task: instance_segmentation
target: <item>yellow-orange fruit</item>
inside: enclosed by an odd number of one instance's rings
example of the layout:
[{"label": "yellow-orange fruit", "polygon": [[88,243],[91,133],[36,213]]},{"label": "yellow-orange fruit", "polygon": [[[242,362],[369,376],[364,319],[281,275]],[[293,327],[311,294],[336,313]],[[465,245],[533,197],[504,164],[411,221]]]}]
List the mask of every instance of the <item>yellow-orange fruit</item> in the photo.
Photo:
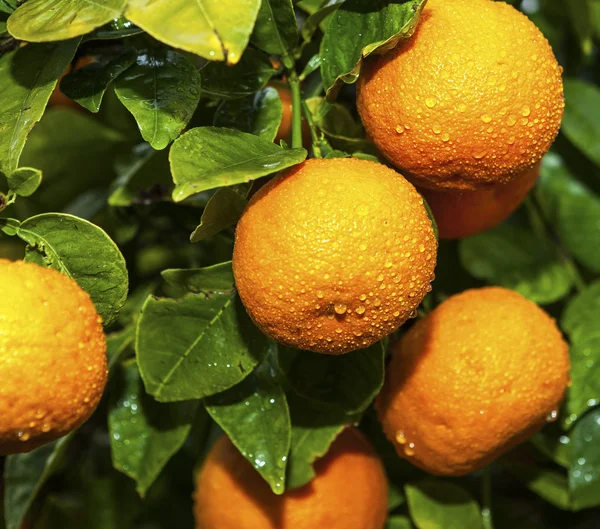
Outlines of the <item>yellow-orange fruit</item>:
[{"label": "yellow-orange fruit", "polygon": [[286,491],[283,495],[276,496],[256,471],[240,454],[226,437],[220,438],[209,453],[198,477],[195,495],[195,507],[196,529],[383,529],[387,517],[388,487],[384,470],[378,455],[364,436],[356,429],[348,428],[335,440],[327,454],[313,465],[317,476],[310,483],[298,489]]},{"label": "yellow-orange fruit", "polygon": [[539,175],[540,167],[539,162],[533,168],[518,176],[506,184],[502,184],[474,191],[435,191],[423,188],[419,190],[427,201],[432,211],[438,227],[439,237],[445,239],[454,239],[472,236],[495,227],[509,217],[518,207],[535,184]]},{"label": "yellow-orange fruit", "polygon": [[67,434],[87,420],[97,406],[105,387],[107,374],[106,343],[100,319],[90,298],[73,280],[55,270],[20,261],[16,262],[0,259],[0,282],[2,289],[0,300],[0,424],[0,455],[27,452]]},{"label": "yellow-orange fruit", "polygon": [[508,4],[486,0],[428,0],[414,36],[391,52],[368,61],[359,79],[357,104],[364,126],[381,152],[414,183],[432,189],[478,189],[493,183],[507,182],[531,167],[547,152],[559,129],[564,107],[562,72],[545,37],[527,17]]},{"label": "yellow-orange fruit", "polygon": [[526,440],[550,419],[555,418],[569,381],[569,354],[568,347],[554,321],[539,307],[516,292],[502,288],[492,287],[469,290],[449,298],[427,316],[415,324],[397,344],[386,374],[386,383],[375,404],[386,435],[394,444],[399,455],[406,458],[420,468],[437,475],[464,475],[483,467],[514,446]]},{"label": "yellow-orange fruit", "polygon": [[369,346],[391,333],[410,317],[429,290],[436,261],[437,242],[421,196],[401,175],[383,165],[364,160],[335,158],[331,159],[312,159],[285,171],[258,191],[251,199],[238,224],[233,255],[233,270],[238,291],[250,316],[267,335],[286,345],[316,352],[338,354]]}]

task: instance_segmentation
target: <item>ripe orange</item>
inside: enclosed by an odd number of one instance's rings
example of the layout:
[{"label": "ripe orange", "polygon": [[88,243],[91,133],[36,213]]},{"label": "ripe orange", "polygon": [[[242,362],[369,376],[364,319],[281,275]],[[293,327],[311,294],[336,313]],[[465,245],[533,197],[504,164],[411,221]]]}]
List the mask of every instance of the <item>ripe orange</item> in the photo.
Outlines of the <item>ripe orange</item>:
[{"label": "ripe orange", "polygon": [[383,165],[364,160],[335,158],[331,159],[311,159],[282,173],[258,191],[251,199],[238,224],[233,255],[233,268],[237,289],[250,316],[267,335],[289,346],[317,352],[337,354],[369,346],[393,332],[413,313],[429,290],[436,261],[437,242],[421,196],[401,175]]},{"label": "ripe orange", "polygon": [[518,176],[506,184],[502,184],[474,191],[435,191],[427,189],[419,189],[431,208],[437,223],[440,238],[447,239],[454,239],[472,236],[490,229],[501,223],[515,211],[535,184],[540,170],[539,162],[533,168]]},{"label": "ripe orange", "polygon": [[431,189],[479,189],[493,183],[507,182],[532,167],[547,152],[559,129],[564,107],[562,72],[545,37],[527,17],[506,3],[487,0],[429,0],[413,37],[391,52],[368,61],[359,80],[357,104],[364,126],[378,148],[412,182]]},{"label": "ripe orange", "polygon": [[308,484],[299,489],[286,491],[282,496],[276,496],[255,470],[240,454],[227,437],[220,438],[209,453],[198,477],[195,498],[196,529],[384,529],[387,513],[387,481],[382,464],[375,450],[358,430],[349,427],[336,439],[327,454],[315,464],[316,477]]},{"label": "ripe orange", "polygon": [[464,475],[483,467],[514,446],[526,440],[544,425],[549,418],[555,418],[569,381],[569,349],[553,320],[535,304],[515,292],[502,288],[493,287],[469,290],[449,298],[411,328],[395,347],[383,389],[375,404],[384,430],[400,455],[426,471],[438,475]]},{"label": "ripe orange", "polygon": [[47,269],[32,263],[12,262],[0,258],[0,282],[2,289],[0,300],[0,422],[0,455],[29,451],[68,433],[87,420],[96,407],[103,392],[107,377],[106,344],[100,319],[89,296],[70,278],[52,269]]}]

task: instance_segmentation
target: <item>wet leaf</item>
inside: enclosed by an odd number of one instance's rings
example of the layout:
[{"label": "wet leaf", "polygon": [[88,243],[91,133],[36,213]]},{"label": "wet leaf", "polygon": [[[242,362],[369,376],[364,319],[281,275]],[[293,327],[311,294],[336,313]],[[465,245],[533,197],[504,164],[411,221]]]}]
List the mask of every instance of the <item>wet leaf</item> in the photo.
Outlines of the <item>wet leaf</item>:
[{"label": "wet leaf", "polygon": [[236,129],[240,131],[260,136],[269,141],[274,141],[282,119],[283,109],[281,100],[276,89],[272,87],[265,87],[256,93],[244,98],[223,102],[215,114],[214,123],[215,127],[223,127]]},{"label": "wet leaf", "polygon": [[108,423],[111,445],[113,466],[136,481],[138,494],[144,496],[173,454],[180,449],[190,432],[199,406],[199,401],[188,401],[166,404],[157,402],[145,393],[136,363],[132,361],[121,367],[117,374],[121,385],[118,391],[111,392],[113,401],[108,416]]},{"label": "wet leaf", "polygon": [[164,48],[153,48],[138,54],[136,63],[119,76],[115,84],[115,92],[122,103],[135,117],[143,138],[156,150],[164,149],[170,142],[176,139],[189,122],[200,100],[200,75],[188,58],[178,52]]},{"label": "wet leaf", "polygon": [[94,113],[99,111],[103,97],[110,84],[135,62],[135,55],[129,51],[100,61],[95,61],[88,65],[80,69],[72,71],[60,82],[60,89],[66,96],[80,104],[81,106]]},{"label": "wet leaf", "polygon": [[208,294],[190,294],[179,300],[148,298],[138,321],[136,349],[139,367],[147,392],[161,402],[170,402],[203,398],[224,391],[239,383],[251,373],[262,357],[266,344],[266,338],[252,323],[238,297],[233,293],[212,293]]},{"label": "wet leaf", "polygon": [[191,129],[174,142],[170,154],[171,169],[176,187],[173,193],[173,199],[177,202],[202,191],[251,181],[276,172],[304,161],[307,155],[305,149],[284,149],[262,138],[232,129],[209,127]]},{"label": "wet leaf", "polygon": [[573,430],[571,437],[572,441],[571,454],[571,466],[569,470],[569,487],[571,491],[573,507],[577,510],[600,505],[600,408],[590,412],[577,423]]},{"label": "wet leaf", "polygon": [[385,0],[374,0],[370,2],[359,0],[346,0],[334,13],[329,20],[325,34],[321,43],[320,54],[322,61],[321,72],[328,99],[334,99],[343,83],[352,84],[358,79],[362,61],[372,53],[383,53],[396,47],[401,41],[410,37],[415,30],[421,12],[425,4],[425,0],[412,0],[396,2]]},{"label": "wet leaf", "polygon": [[290,416],[285,393],[282,387],[282,378],[272,349],[261,365],[248,377],[238,385],[225,392],[205,399],[206,410],[228,435],[233,443],[244,456],[269,484],[274,493],[281,494],[285,491],[285,475],[291,436]]}]

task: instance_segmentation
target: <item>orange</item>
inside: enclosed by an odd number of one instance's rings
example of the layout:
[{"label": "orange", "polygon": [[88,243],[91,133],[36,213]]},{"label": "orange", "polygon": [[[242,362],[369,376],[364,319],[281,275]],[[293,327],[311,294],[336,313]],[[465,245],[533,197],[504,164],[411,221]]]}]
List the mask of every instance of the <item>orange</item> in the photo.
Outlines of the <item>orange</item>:
[{"label": "orange", "polygon": [[32,263],[16,262],[0,259],[0,282],[2,289],[0,300],[0,422],[0,455],[27,452],[67,434],[87,420],[97,406],[105,386],[107,374],[106,343],[100,319],[88,294],[81,289],[75,281],[53,269],[48,269]]},{"label": "orange", "polygon": [[429,290],[436,261],[437,242],[421,196],[401,175],[381,164],[350,158],[311,159],[284,172],[260,189],[251,199],[238,224],[233,255],[233,270],[238,292],[249,314],[266,335],[288,346],[323,353],[338,354],[369,346],[391,333],[411,316]]},{"label": "orange", "polygon": [[545,37],[527,17],[508,4],[486,0],[428,0],[414,35],[391,52],[368,61],[359,80],[357,105],[365,128],[385,157],[415,184],[432,189],[479,189],[492,184],[506,182],[534,166],[548,150],[559,129],[564,107],[562,72]]},{"label": "orange", "polygon": [[515,211],[535,184],[540,172],[539,162],[531,169],[513,179],[508,183],[473,191],[435,191],[423,188],[419,190],[427,201],[434,215],[438,228],[440,238],[447,239],[462,238],[472,236],[490,229],[501,223]]},{"label": "orange", "polygon": [[211,450],[197,479],[195,498],[196,529],[383,529],[387,517],[388,488],[386,476],[380,459],[373,447],[358,430],[349,427],[335,440],[327,454],[314,465],[316,476],[313,481],[299,489],[289,490],[280,496],[276,496],[256,471],[240,454],[227,437],[220,438]]},{"label": "orange", "polygon": [[502,288],[492,287],[465,291],[449,298],[411,328],[395,346],[383,389],[375,404],[386,435],[394,444],[399,455],[432,474],[460,476],[480,469],[514,446],[526,440],[549,420],[555,419],[569,381],[569,349],[554,321],[539,307],[516,292]]}]

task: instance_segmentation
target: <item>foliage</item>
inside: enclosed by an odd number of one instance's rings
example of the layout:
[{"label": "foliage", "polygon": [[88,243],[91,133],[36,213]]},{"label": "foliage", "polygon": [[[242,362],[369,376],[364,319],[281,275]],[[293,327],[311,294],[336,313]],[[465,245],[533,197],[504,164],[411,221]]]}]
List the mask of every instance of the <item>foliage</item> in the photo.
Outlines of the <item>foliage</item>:
[{"label": "foliage", "polygon": [[[249,197],[264,179],[311,156],[351,156],[378,159],[356,116],[354,87],[363,61],[411,37],[426,0],[383,1],[339,0],[105,0],[0,0],[0,257],[23,258],[70,274],[89,292],[103,319],[109,342],[110,378],[105,399],[92,419],[73,434],[30,453],[1,458],[4,529],[19,529],[26,518],[38,529],[193,527],[190,501],[194,474],[209,446],[223,429],[277,494],[311,481],[314,461],[324,454],[344,425],[360,423],[382,455],[392,486],[388,528],[482,528],[481,508],[490,490],[480,492],[480,475],[451,480],[430,477],[396,457],[373,418],[372,402],[383,381],[385,343],[337,358],[290,350],[267,339],[248,317],[236,293],[230,265],[235,225]],[[544,31],[565,71],[566,110],[561,134],[544,160],[541,179],[520,210],[501,226],[466,240],[440,243],[437,278],[420,312],[425,312],[455,292],[487,283],[513,288],[543,306],[558,320],[571,345],[572,381],[561,415],[528,443],[509,453],[492,467],[492,515],[496,529],[585,528],[600,524],[600,384],[596,375],[600,358],[600,196],[600,100],[599,77],[600,4],[599,0],[513,2]],[[293,100],[291,136],[279,145],[272,142],[290,113],[270,81],[286,81]]]}]

